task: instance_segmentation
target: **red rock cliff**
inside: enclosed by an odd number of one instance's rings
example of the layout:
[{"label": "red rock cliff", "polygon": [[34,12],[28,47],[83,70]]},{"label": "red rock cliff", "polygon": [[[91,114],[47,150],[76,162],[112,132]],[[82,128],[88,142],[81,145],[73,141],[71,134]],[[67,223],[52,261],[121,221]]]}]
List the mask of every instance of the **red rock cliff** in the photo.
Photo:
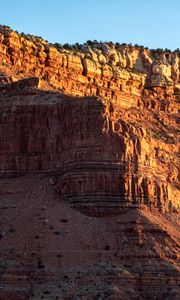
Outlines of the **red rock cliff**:
[{"label": "red rock cliff", "polygon": [[[177,123],[178,118],[177,113],[178,102],[176,97],[172,95],[166,95],[166,90],[154,92],[149,92],[138,99],[134,96],[129,96],[130,101],[137,100],[138,104],[136,108],[122,108],[121,100],[114,102],[93,97],[79,98],[74,98],[57,93],[38,90],[31,87],[39,84],[38,80],[32,78],[3,86],[4,92],[1,98],[1,121],[0,159],[1,173],[46,172],[58,171],[61,177],[58,187],[59,197],[66,198],[75,207],[88,214],[99,214],[116,213],[130,206],[154,206],[167,210],[179,207],[179,168],[177,136],[178,132]],[[160,96],[166,99],[160,100]]]},{"label": "red rock cliff", "polygon": [[[80,51],[75,53],[64,48],[57,50],[42,39],[31,36],[19,35],[8,27],[0,26],[0,57],[2,66],[1,87],[1,115],[0,166],[3,174],[9,172],[53,171],[58,170],[63,174],[58,189],[60,195],[67,198],[76,207],[91,215],[91,200],[96,214],[96,204],[106,215],[106,205],[111,212],[121,198],[120,208],[130,206],[153,205],[166,209],[179,206],[179,156],[178,152],[179,96],[179,52],[164,53],[158,54],[146,49],[121,45],[117,46],[105,44],[82,45]],[[38,91],[38,88],[51,89],[53,87],[72,97],[52,92]],[[89,98],[71,98],[76,95],[87,96],[94,96]],[[34,75],[39,77],[17,81],[19,79]]]},{"label": "red rock cliff", "polygon": [[75,53],[64,48],[56,49],[42,39],[31,36],[20,35],[7,27],[0,26],[0,211],[1,215],[0,240],[0,300],[14,299],[65,299],[104,299],[169,300],[179,299],[179,250],[178,211],[180,203],[179,146],[179,52],[154,52],[143,48],[99,43],[85,44]]},{"label": "red rock cliff", "polygon": [[[101,96],[106,99],[118,100],[123,92],[127,94],[140,95],[144,87],[162,87],[171,86],[176,93],[179,93],[180,87],[180,65],[179,52],[158,51],[153,51],[140,47],[134,47],[126,45],[118,45],[98,43],[85,44],[80,46],[78,51],[51,46],[41,38],[28,35],[21,35],[5,26],[0,26],[0,59],[2,65],[10,68],[14,72],[14,76],[22,77],[31,75],[39,77],[48,82],[49,85],[69,94],[82,96],[93,95]],[[136,106],[135,101],[132,105]]]}]

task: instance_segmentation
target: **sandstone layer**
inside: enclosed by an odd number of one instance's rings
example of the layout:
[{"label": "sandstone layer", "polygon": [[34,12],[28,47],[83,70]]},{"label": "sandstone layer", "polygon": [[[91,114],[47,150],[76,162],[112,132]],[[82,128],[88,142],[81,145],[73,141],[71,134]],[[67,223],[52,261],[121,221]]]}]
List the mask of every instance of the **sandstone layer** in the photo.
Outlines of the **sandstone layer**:
[{"label": "sandstone layer", "polygon": [[1,241],[0,300],[11,299],[67,299],[110,299],[179,299],[179,248],[178,215],[180,203],[180,185],[179,120],[180,104],[179,52],[154,52],[141,47],[96,43],[82,45],[79,51],[53,47],[40,38],[18,34],[8,27],[0,26],[0,206],[1,220],[0,237]]},{"label": "sandstone layer", "polygon": [[27,80],[22,80],[5,86],[0,100],[0,122],[1,126],[0,159],[1,174],[35,172],[59,172],[61,179],[58,186],[59,196],[69,201],[87,214],[91,214],[91,206],[96,215],[96,204],[98,213],[98,205],[106,215],[106,209],[113,212],[115,205],[115,213],[124,208],[131,206],[140,207],[144,205],[158,207],[166,210],[179,209],[179,145],[177,137],[178,133],[178,98],[170,94],[165,96],[166,90],[150,92],[138,99],[133,95],[128,98],[132,102],[137,100],[138,104],[135,108],[122,109],[121,98],[114,103],[110,101],[94,97],[74,98],[53,92],[45,92],[32,87],[33,85],[37,87],[39,82],[36,78]]},{"label": "sandstone layer", "polygon": [[[41,38],[30,35],[19,34],[6,26],[0,26],[0,58],[2,67],[9,67],[13,73],[14,77],[13,79],[25,76],[29,77],[34,76],[40,77],[52,87],[74,96],[78,95],[81,96],[94,95],[103,97],[104,99],[117,100],[120,96],[120,91],[129,94],[140,95],[144,87],[172,87],[175,93],[179,94],[180,88],[180,64],[179,51],[172,52],[159,50],[153,51],[141,46],[134,47],[129,45],[120,44],[116,45],[109,43],[104,44],[96,42],[89,44],[83,44],[76,50],[68,50],[64,48],[56,48]],[[136,107],[136,102],[132,104]]]}]

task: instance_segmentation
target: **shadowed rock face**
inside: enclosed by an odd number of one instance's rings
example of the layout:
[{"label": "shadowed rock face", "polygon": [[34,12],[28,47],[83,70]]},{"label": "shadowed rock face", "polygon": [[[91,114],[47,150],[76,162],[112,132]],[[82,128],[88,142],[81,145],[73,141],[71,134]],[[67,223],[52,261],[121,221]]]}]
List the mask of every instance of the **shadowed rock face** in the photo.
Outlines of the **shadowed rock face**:
[{"label": "shadowed rock face", "polygon": [[[146,98],[138,99],[144,109],[143,113],[141,108],[125,110],[121,104],[121,99],[116,103],[92,97],[82,98],[72,98],[56,93],[33,90],[27,90],[28,80],[7,86],[7,94],[1,97],[1,121],[0,165],[2,174],[10,173],[43,172],[59,172],[59,178],[57,188],[60,198],[67,200],[74,207],[86,214],[94,216],[100,216],[118,214],[130,207],[141,207],[145,205],[149,207],[157,207],[164,210],[171,210],[179,206],[178,199],[179,195],[178,186],[178,146],[175,142],[175,135],[169,133],[165,124],[160,124],[166,114],[170,124],[172,115],[163,112],[169,109],[168,104],[162,109],[149,111],[147,107]],[[161,103],[154,97],[154,106],[160,107]],[[20,87],[17,91],[13,94],[14,86]],[[176,97],[169,104],[176,104]],[[173,113],[175,133],[177,129]],[[28,85],[34,84],[31,78]],[[150,119],[151,125],[143,115]],[[161,125],[163,132],[158,132]],[[171,160],[172,150],[175,154]],[[159,110],[159,116],[155,115]],[[36,79],[35,84],[39,85]],[[133,97],[128,101],[133,101]],[[166,154],[166,159],[162,158]]]},{"label": "shadowed rock face", "polygon": [[75,54],[64,49],[59,52],[40,39],[19,35],[6,27],[0,27],[0,75],[0,247],[0,300],[31,299],[95,300],[106,299],[145,299],[172,300],[180,298],[179,287],[179,228],[178,211],[180,203],[179,180],[179,60],[178,53],[161,53],[157,62],[151,51],[134,48],[128,46],[117,49],[104,43],[98,51],[99,43],[95,47],[83,46],[82,50]]},{"label": "shadowed rock face", "polygon": [[11,93],[15,92],[15,93],[21,90],[25,90],[31,88],[36,88],[40,87],[40,79],[36,77],[31,77],[33,78],[28,78],[12,82],[8,84],[3,84],[0,86],[0,90],[1,94]]},{"label": "shadowed rock face", "polygon": [[179,266],[178,262],[179,246],[178,214],[171,212],[165,213],[159,212],[155,209],[137,209],[129,210],[117,216],[96,218],[87,216],[74,209],[55,193],[55,187],[52,183],[52,176],[45,174],[28,174],[17,177],[5,177],[0,179],[0,200],[1,226],[0,261],[1,265],[0,274],[0,299],[4,300],[15,299],[47,299],[94,299],[112,297],[131,300],[132,296],[136,299],[151,299],[155,297],[159,299],[179,299]]}]

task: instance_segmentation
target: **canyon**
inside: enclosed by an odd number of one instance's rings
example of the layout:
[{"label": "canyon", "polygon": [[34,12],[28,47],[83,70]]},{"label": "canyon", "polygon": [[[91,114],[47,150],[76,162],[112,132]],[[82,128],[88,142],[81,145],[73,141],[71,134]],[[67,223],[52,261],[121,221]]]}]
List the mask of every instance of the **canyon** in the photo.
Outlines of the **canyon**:
[{"label": "canyon", "polygon": [[150,50],[143,47],[123,44],[88,42],[75,49],[50,44],[42,38],[18,33],[6,26],[0,26],[0,211],[1,215],[0,242],[1,267],[0,274],[0,299],[74,299],[110,299],[179,299],[179,238],[180,176],[179,128],[180,96],[180,51],[161,51]]}]

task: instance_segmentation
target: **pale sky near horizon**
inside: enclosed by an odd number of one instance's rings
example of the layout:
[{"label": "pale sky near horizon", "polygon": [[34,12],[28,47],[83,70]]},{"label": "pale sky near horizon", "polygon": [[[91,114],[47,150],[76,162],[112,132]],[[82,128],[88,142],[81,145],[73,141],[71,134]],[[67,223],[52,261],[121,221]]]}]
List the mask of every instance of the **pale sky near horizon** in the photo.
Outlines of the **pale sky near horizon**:
[{"label": "pale sky near horizon", "polygon": [[24,0],[0,0],[0,24],[7,25],[17,31],[41,36],[50,42],[69,43],[73,43],[77,42],[82,43],[87,40],[110,41],[122,43],[129,43],[143,45],[152,48],[168,48],[172,50],[180,47],[180,0],[83,0],[32,0],[28,1]]}]

